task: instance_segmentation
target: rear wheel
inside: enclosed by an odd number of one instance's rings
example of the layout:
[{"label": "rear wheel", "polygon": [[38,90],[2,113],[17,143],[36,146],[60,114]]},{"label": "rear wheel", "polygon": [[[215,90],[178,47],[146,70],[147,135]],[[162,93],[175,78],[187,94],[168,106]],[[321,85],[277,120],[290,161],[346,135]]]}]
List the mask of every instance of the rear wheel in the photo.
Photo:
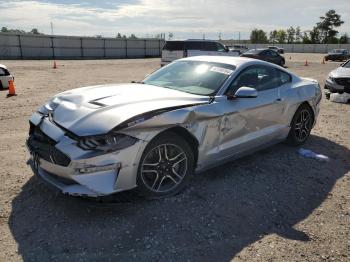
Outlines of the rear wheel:
[{"label": "rear wheel", "polygon": [[294,116],[291,123],[291,128],[289,134],[287,138],[287,143],[293,146],[298,146],[304,144],[310,135],[314,120],[314,117],[312,109],[308,105],[304,104],[299,107]]},{"label": "rear wheel", "polygon": [[178,193],[185,187],[194,171],[194,158],[193,153],[190,147],[184,139],[174,133],[167,132],[150,142],[143,153],[138,169],[137,180],[138,190],[141,195],[150,198],[159,198],[173,195]]},{"label": "rear wheel", "polygon": [[3,89],[2,81],[0,79],[0,90]]}]

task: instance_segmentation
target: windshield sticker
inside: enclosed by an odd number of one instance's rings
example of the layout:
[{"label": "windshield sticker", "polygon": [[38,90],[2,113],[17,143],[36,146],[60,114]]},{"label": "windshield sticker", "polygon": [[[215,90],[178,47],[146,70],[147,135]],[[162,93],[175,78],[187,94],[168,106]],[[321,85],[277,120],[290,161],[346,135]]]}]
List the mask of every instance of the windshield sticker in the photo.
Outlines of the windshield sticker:
[{"label": "windshield sticker", "polygon": [[234,71],[229,69],[218,67],[212,67],[211,66],[210,71],[220,73],[222,74],[229,75]]}]

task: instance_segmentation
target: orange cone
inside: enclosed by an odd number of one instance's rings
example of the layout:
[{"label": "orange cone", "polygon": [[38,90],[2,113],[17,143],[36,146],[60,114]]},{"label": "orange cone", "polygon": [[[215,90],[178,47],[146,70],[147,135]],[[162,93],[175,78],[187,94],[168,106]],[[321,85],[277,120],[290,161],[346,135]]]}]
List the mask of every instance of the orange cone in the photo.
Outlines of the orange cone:
[{"label": "orange cone", "polygon": [[57,69],[57,65],[55,60],[54,59],[53,69]]},{"label": "orange cone", "polygon": [[292,59],[291,55],[289,59],[292,60]]},{"label": "orange cone", "polygon": [[15,86],[13,80],[9,80],[9,92],[7,96],[7,97],[16,96]]},{"label": "orange cone", "polygon": [[308,61],[306,59],[304,66],[308,66]]},{"label": "orange cone", "polygon": [[324,57],[321,64],[325,64],[325,60]]}]

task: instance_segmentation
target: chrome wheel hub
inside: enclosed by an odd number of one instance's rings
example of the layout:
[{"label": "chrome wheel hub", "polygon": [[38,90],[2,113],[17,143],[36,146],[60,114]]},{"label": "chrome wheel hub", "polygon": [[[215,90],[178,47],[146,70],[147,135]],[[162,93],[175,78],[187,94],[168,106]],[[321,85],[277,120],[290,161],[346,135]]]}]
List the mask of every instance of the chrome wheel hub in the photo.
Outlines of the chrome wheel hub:
[{"label": "chrome wheel hub", "polygon": [[301,142],[305,140],[309,135],[312,127],[312,117],[309,111],[309,110],[304,109],[300,111],[295,124],[295,127],[294,127],[297,140]]},{"label": "chrome wheel hub", "polygon": [[163,193],[169,192],[180,184],[185,176],[187,171],[187,157],[185,153],[179,146],[172,144],[162,144],[150,150],[144,159],[142,163],[141,170],[141,177],[146,187],[154,192]]}]

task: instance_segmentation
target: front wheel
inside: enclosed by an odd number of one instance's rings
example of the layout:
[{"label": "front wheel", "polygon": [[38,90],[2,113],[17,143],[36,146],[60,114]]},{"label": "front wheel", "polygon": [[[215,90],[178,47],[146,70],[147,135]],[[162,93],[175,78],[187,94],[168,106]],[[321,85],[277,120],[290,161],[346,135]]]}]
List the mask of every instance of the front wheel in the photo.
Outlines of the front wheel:
[{"label": "front wheel", "polygon": [[168,132],[151,141],[144,151],[139,165],[137,177],[137,184],[139,193],[144,196],[150,198],[159,198],[174,195],[180,192],[186,185],[194,170],[194,155],[188,143],[181,137],[172,132]]},{"label": "front wheel", "polygon": [[298,109],[293,117],[291,124],[291,128],[288,136],[286,142],[291,145],[294,146],[298,146],[304,144],[310,135],[314,120],[313,112],[309,105],[301,105]]}]

